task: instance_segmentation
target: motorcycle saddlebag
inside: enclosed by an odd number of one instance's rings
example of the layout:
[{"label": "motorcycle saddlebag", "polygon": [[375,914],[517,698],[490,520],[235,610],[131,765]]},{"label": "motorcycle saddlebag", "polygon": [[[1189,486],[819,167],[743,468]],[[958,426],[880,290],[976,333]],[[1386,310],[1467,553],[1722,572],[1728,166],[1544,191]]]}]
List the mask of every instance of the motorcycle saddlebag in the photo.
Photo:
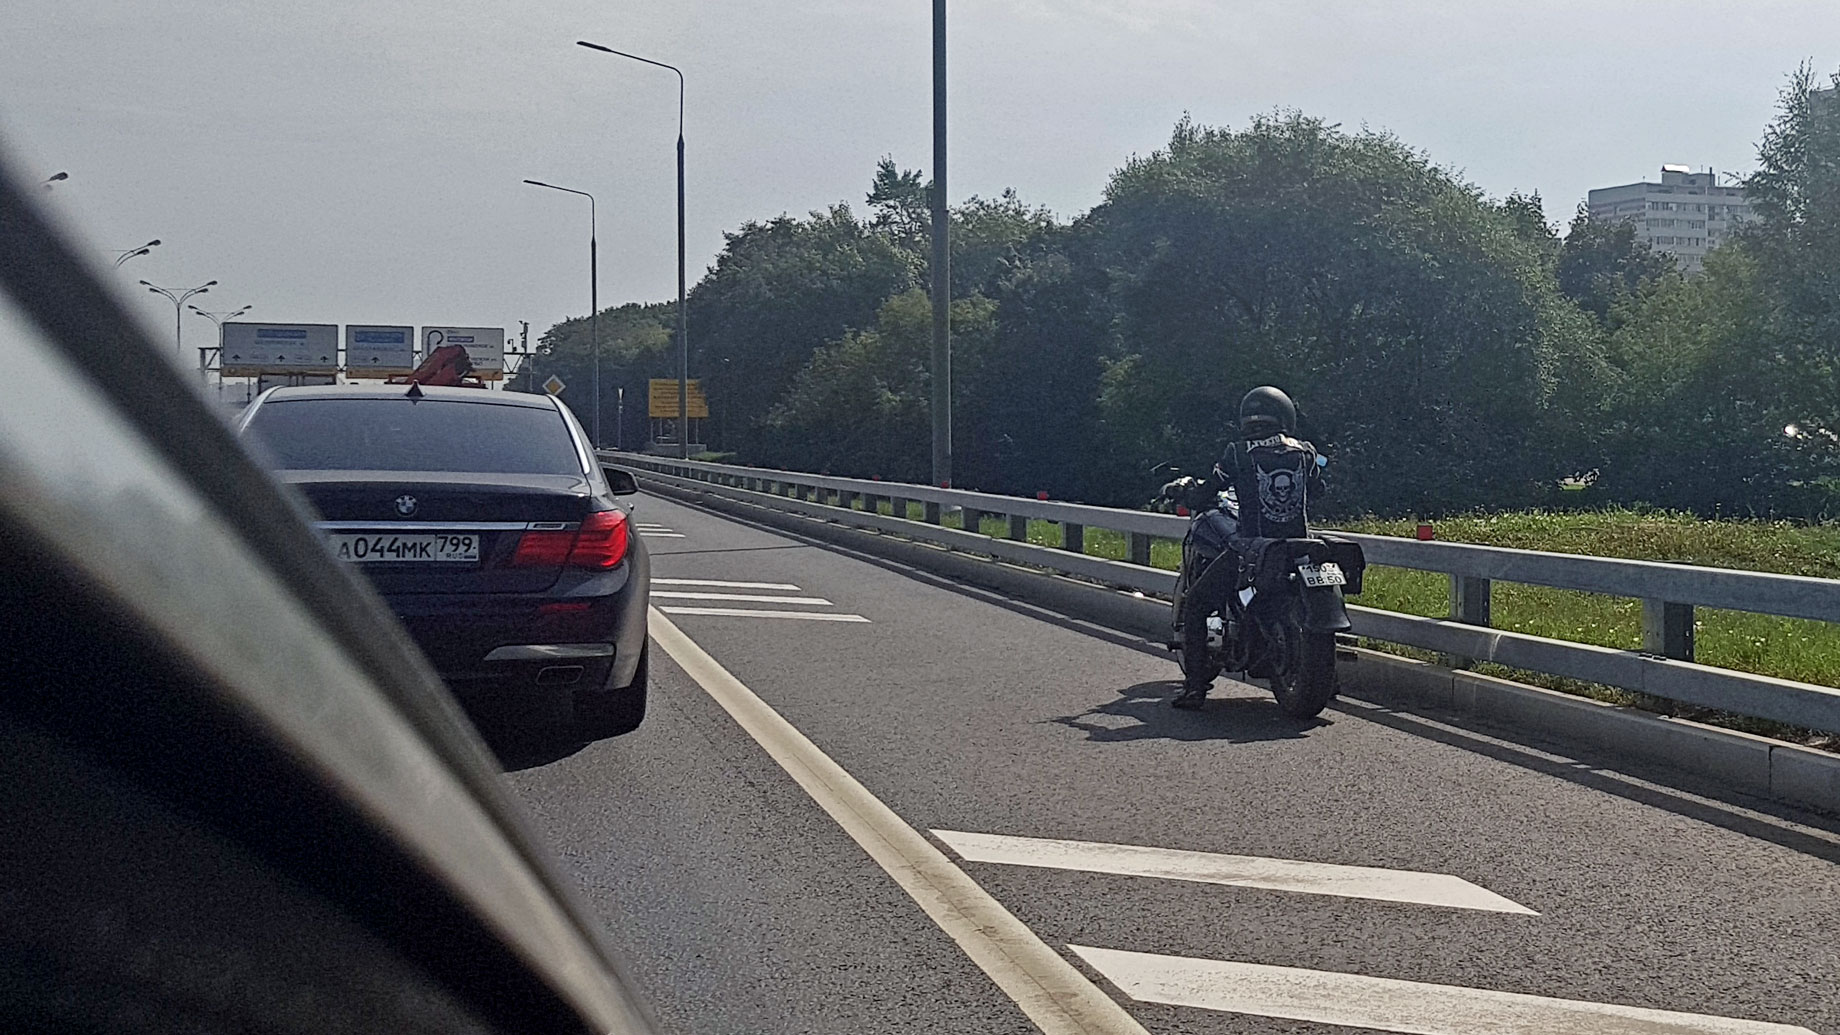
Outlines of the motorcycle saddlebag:
[{"label": "motorcycle saddlebag", "polygon": [[1347,579],[1347,584],[1344,588],[1344,594],[1361,594],[1366,564],[1363,551],[1359,543],[1335,535],[1322,534],[1315,537],[1323,543],[1322,550],[1312,550],[1313,560],[1334,562],[1341,568]]}]

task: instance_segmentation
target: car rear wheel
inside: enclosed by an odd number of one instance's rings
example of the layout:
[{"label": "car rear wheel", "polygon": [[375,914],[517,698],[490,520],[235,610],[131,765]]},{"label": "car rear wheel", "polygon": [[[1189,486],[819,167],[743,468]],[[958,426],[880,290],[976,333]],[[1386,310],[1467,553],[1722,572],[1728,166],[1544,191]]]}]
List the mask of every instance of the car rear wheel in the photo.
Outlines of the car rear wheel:
[{"label": "car rear wheel", "polygon": [[640,726],[646,714],[649,679],[649,639],[642,649],[633,681],[626,687],[577,692],[574,704],[577,730],[582,735],[592,739],[602,739],[632,732]]}]

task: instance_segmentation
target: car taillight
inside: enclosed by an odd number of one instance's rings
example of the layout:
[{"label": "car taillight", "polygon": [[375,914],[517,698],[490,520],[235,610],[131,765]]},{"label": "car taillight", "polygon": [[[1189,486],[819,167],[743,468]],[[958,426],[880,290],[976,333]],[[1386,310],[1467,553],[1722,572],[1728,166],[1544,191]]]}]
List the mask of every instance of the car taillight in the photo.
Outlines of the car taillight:
[{"label": "car taillight", "polygon": [[512,561],[513,566],[555,567],[565,565],[584,568],[605,569],[614,567],[624,559],[629,547],[629,529],[624,512],[614,510],[591,513],[585,517],[578,530],[536,530],[523,533]]},{"label": "car taillight", "polygon": [[629,545],[629,528],[623,511],[611,510],[591,513],[583,521],[568,560],[569,565],[575,567],[606,569],[614,567],[625,558]]},{"label": "car taillight", "polygon": [[540,531],[527,531],[522,534],[512,561],[512,566],[556,567],[563,565],[568,559],[576,539],[576,532],[572,530],[544,530]]}]

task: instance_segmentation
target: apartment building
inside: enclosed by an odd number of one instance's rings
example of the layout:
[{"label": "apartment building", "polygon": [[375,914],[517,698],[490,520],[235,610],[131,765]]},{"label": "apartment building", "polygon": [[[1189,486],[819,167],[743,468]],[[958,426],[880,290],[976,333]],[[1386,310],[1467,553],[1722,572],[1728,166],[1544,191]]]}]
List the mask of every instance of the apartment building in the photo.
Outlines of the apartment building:
[{"label": "apartment building", "polygon": [[1707,253],[1721,243],[1735,228],[1751,217],[1750,206],[1740,185],[1719,185],[1714,171],[1695,172],[1683,165],[1663,165],[1659,182],[1640,182],[1588,191],[1588,211],[1592,221],[1627,221],[1635,223],[1637,237],[1657,250],[1674,256],[1684,273],[1698,272]]}]

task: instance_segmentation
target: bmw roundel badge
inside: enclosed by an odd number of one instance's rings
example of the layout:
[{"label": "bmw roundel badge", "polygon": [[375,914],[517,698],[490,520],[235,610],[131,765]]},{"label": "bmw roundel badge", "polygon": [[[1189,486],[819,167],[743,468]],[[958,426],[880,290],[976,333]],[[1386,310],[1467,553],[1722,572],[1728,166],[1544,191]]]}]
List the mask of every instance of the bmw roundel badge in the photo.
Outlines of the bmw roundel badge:
[{"label": "bmw roundel badge", "polygon": [[397,498],[394,502],[395,509],[399,515],[406,517],[415,514],[418,505],[417,501],[413,496],[405,494]]}]

